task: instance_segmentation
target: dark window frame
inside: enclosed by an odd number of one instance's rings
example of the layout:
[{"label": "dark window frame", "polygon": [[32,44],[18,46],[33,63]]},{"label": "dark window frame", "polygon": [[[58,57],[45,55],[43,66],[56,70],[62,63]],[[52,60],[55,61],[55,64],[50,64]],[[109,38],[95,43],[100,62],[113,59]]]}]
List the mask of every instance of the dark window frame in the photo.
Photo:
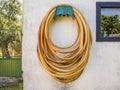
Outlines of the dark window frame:
[{"label": "dark window frame", "polygon": [[102,37],[100,36],[100,32],[101,28],[100,30],[101,22],[101,18],[100,20],[101,14],[101,8],[120,8],[120,2],[96,2],[96,41],[99,42],[119,42],[120,41],[120,37]]}]

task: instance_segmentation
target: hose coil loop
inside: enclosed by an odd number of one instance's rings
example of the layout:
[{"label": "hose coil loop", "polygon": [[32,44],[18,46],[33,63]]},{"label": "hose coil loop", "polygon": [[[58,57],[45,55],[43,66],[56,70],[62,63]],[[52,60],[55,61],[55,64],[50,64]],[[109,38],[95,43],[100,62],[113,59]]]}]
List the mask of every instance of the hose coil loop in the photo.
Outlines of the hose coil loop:
[{"label": "hose coil loop", "polygon": [[[73,42],[70,46],[66,47],[61,47],[53,44],[51,40],[50,39],[50,34],[49,36],[50,29],[50,25],[53,21],[54,19],[54,15],[56,6],[51,9],[50,9],[46,15],[43,19],[39,29],[38,36],[38,41],[37,52],[40,63],[51,76],[55,79],[61,82],[67,83],[75,80],[80,76],[86,65],[88,61],[89,56],[92,43],[92,38],[90,29],[83,16],[81,12],[80,12],[76,9],[73,6],[74,19],[77,24],[78,28],[78,34],[76,38],[75,42]],[[64,57],[59,55],[58,53],[64,54],[65,55]],[[73,47],[72,48],[72,49],[69,48]]]}]

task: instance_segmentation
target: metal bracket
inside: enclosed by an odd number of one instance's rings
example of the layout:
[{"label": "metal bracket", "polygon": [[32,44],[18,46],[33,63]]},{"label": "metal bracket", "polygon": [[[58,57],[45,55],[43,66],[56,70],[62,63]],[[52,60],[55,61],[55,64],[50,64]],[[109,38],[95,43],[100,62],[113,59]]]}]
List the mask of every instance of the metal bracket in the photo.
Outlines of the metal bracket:
[{"label": "metal bracket", "polygon": [[73,18],[74,18],[73,10],[72,6],[69,6],[64,5],[60,6],[57,6],[56,9],[55,13],[55,17],[64,16],[69,16]]}]

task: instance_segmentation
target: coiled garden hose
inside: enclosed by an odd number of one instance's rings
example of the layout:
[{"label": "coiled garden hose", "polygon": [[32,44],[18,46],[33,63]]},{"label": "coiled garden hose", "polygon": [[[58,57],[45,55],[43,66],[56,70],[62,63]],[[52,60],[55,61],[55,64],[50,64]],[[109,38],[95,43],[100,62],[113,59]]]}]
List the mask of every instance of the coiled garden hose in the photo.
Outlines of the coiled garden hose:
[{"label": "coiled garden hose", "polygon": [[[55,11],[57,6],[56,6],[51,9],[50,9],[46,15],[43,19],[39,29],[38,36],[38,41],[37,52],[40,63],[51,76],[55,79],[61,82],[67,83],[75,80],[80,76],[86,65],[88,61],[89,56],[92,43],[92,38],[90,29],[83,16],[81,12],[79,12],[76,8],[72,7],[73,9],[74,19],[76,23],[77,21],[78,29],[78,34],[76,38],[75,42],[74,42],[69,46],[65,47],[61,47],[56,45],[51,41],[49,33],[50,33],[50,28],[49,28],[51,24],[55,18],[54,19]],[[59,54],[60,53],[64,55],[64,57]]]}]

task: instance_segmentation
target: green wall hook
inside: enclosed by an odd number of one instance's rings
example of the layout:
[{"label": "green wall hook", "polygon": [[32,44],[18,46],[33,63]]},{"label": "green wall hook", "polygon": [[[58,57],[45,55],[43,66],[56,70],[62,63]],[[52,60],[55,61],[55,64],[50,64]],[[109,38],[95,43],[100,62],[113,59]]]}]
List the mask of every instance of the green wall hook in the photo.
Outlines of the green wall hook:
[{"label": "green wall hook", "polygon": [[64,16],[69,16],[73,18],[74,18],[73,10],[72,6],[62,5],[61,6],[57,6],[56,9],[55,13],[55,17]]}]

